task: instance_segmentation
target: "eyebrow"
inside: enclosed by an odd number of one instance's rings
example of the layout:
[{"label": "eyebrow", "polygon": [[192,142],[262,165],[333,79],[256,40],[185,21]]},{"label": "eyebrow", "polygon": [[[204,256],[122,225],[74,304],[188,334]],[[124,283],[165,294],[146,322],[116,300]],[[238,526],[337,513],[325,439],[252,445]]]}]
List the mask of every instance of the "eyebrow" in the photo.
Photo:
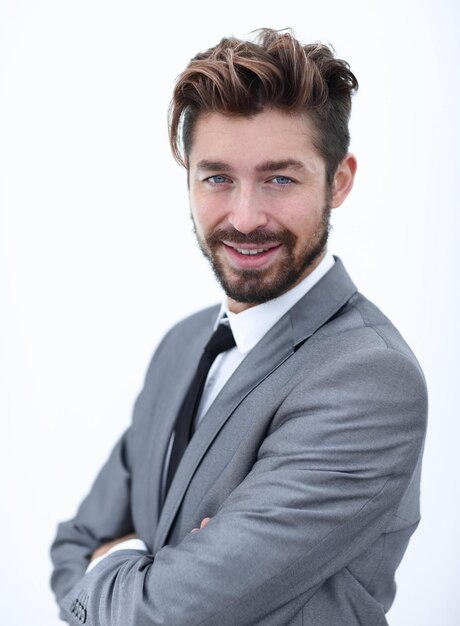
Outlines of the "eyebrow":
[{"label": "eyebrow", "polygon": [[217,170],[230,172],[233,169],[230,165],[220,161],[214,161],[203,159],[198,162],[197,167],[200,170],[213,171]]},{"label": "eyebrow", "polygon": [[[296,170],[305,169],[304,164],[300,161],[293,159],[285,159],[281,160],[267,160],[256,166],[256,172],[271,172],[286,169],[294,169]],[[203,159],[197,163],[197,169],[208,171],[217,171],[232,172],[233,168],[227,163],[220,161],[214,161]]]},{"label": "eyebrow", "polygon": [[297,160],[293,159],[283,159],[285,160],[271,161],[266,161],[260,164],[256,167],[256,171],[261,172],[282,170],[285,169],[294,169],[296,170],[305,169],[303,163]]}]

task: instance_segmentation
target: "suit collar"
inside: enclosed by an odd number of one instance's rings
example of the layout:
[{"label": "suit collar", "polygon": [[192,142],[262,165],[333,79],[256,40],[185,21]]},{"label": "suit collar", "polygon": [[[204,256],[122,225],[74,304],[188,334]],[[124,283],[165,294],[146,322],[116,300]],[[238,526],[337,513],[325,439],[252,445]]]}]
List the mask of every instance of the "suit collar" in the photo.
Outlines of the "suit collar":
[{"label": "suit collar", "polygon": [[294,347],[306,340],[332,317],[336,314],[341,307],[356,293],[357,289],[344,267],[340,258],[334,257],[335,261],[334,265],[324,276],[288,313],[292,324],[292,338]]},{"label": "suit collar", "polygon": [[[355,286],[348,275],[340,259],[336,258],[334,266],[300,301],[277,322],[247,356],[227,382],[206,414],[187,448],[175,475],[162,510],[154,542],[155,551],[164,545],[175,517],[192,478],[203,457],[225,423],[237,407],[251,392],[258,385],[291,356],[295,349],[338,312],[356,291]],[[209,325],[199,343],[212,332],[212,324]],[[188,382],[180,385],[181,397],[185,394]],[[169,420],[168,428],[172,428],[173,420]],[[163,441],[163,445],[167,445],[166,436]]]}]

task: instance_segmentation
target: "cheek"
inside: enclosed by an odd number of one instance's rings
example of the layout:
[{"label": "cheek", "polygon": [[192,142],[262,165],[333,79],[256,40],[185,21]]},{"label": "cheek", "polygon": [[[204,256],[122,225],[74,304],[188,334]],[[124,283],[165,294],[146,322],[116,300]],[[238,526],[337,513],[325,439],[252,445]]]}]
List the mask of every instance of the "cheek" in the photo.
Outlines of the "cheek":
[{"label": "cheek", "polygon": [[319,219],[321,215],[321,210],[304,199],[299,200],[301,201],[295,201],[285,204],[274,216],[284,227],[292,231],[296,234],[299,234],[299,231],[305,231]]},{"label": "cheek", "polygon": [[218,202],[215,201],[215,198],[206,197],[202,198],[195,198],[190,204],[192,213],[197,229],[200,234],[207,234],[218,226],[221,226],[224,218],[224,212]]},{"label": "cheek", "polygon": [[207,236],[215,230],[217,225],[214,218],[212,210],[208,210],[206,207],[200,206],[199,208],[195,207],[192,207],[192,214],[195,226],[195,230],[198,236],[201,240],[205,240]]},{"label": "cheek", "polygon": [[303,201],[296,203],[290,203],[290,205],[284,207],[284,210],[279,212],[277,222],[283,228],[288,230],[297,237],[298,245],[302,247],[312,239],[322,222],[324,206],[318,202],[305,202],[304,198]]}]

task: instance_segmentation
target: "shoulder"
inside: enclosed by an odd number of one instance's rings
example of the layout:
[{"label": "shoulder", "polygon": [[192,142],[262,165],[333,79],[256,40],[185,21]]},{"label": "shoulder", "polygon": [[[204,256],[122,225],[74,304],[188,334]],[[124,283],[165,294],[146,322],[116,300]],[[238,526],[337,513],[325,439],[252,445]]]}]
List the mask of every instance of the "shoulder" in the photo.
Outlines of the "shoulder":
[{"label": "shoulder", "polygon": [[413,352],[399,331],[389,318],[373,303],[359,292],[355,292],[341,309],[316,332],[314,337],[324,345],[333,344],[338,351],[339,356],[342,350],[348,355],[349,351],[357,352],[375,349],[379,352],[387,353],[386,357],[398,359],[398,354],[404,360],[412,362],[417,368],[421,370],[420,366]]},{"label": "shoulder", "polygon": [[[384,422],[389,425],[394,418],[399,424],[416,421],[423,431],[426,426],[428,399],[425,377],[414,353],[393,323],[377,306],[357,291],[338,312],[330,319],[300,348],[298,373],[294,378],[298,384],[291,400],[295,402],[307,387],[310,398],[314,397],[321,401],[326,397],[334,404],[338,402],[345,407],[353,407],[353,411],[363,414],[385,415]],[[304,375],[308,371],[308,380]]]},{"label": "shoulder", "polygon": [[180,351],[201,336],[207,336],[211,331],[220,309],[220,305],[216,305],[206,308],[184,318],[173,325],[163,337],[154,352],[147,371],[147,379],[151,370],[161,357],[167,353],[178,353],[175,351]]},{"label": "shoulder", "polygon": [[344,465],[361,452],[372,467],[380,457],[378,466],[392,472],[414,468],[423,445],[427,423],[428,401],[426,382],[421,368],[414,354],[392,322],[373,304],[357,291],[338,312],[316,331],[293,355],[291,362],[286,364],[279,407],[271,426],[271,433],[282,433],[292,427],[299,441],[304,442],[304,438],[318,450],[324,445],[343,461]]},{"label": "shoulder", "polygon": [[181,341],[192,336],[194,336],[198,333],[205,332],[212,329],[212,327],[215,322],[221,305],[213,305],[215,306],[208,307],[184,318],[173,325],[166,334],[159,345],[159,348],[165,343]]},{"label": "shoulder", "polygon": [[[303,327],[308,325],[319,309],[323,318],[313,333],[296,349],[293,361],[290,382],[287,386],[293,393],[292,398],[295,403],[302,396],[315,397],[320,401],[327,398],[346,403],[355,401],[372,406],[396,403],[401,407],[411,402],[417,408],[415,412],[425,420],[427,407],[427,392],[425,378],[415,355],[401,334],[389,318],[372,302],[357,290],[341,264],[337,262],[335,268],[318,284],[313,298],[308,295],[298,305],[294,322],[296,336],[302,336]],[[327,305],[332,301],[334,306]]]}]

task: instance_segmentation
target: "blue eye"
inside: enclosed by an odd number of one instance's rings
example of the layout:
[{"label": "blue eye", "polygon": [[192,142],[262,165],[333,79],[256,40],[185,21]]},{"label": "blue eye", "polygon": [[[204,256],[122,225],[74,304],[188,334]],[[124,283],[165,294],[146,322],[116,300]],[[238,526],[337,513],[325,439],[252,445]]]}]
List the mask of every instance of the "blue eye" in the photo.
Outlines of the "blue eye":
[{"label": "blue eye", "polygon": [[289,178],[285,176],[277,176],[272,179],[272,180],[278,184],[281,185],[286,185],[292,182],[293,181]]},{"label": "blue eye", "polygon": [[209,177],[207,180],[213,184],[221,184],[227,182],[227,178],[225,176],[221,175],[216,175]]}]

